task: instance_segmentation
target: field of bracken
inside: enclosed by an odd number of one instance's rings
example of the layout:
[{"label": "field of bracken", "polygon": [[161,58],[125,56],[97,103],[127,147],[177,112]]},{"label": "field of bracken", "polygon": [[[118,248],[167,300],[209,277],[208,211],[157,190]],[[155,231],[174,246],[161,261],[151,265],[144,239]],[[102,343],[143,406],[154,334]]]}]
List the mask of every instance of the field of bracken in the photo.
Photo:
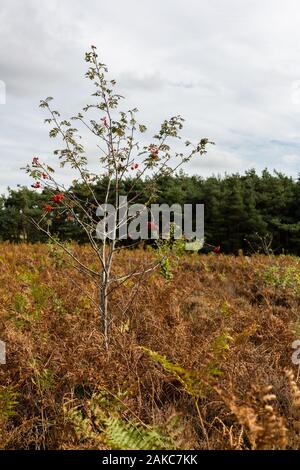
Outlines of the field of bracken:
[{"label": "field of bracken", "polygon": [[[99,327],[99,313],[96,307],[97,285],[73,269],[63,255],[55,252],[50,245],[18,245],[2,244],[0,252],[0,339],[5,342],[7,351],[6,364],[0,365],[0,448],[8,449],[300,449],[300,389],[297,385],[298,365],[292,362],[293,342],[300,337],[300,281],[299,258],[284,256],[274,257],[262,256],[188,255],[179,259],[173,269],[173,279],[168,282],[157,271],[138,280],[137,295],[130,300],[134,280],[130,280],[114,292],[111,308],[114,319],[109,348],[106,352]],[[148,249],[120,251],[114,269],[120,273],[154,255]],[[86,247],[74,247],[79,257],[91,267],[96,268],[92,252]],[[119,314],[127,303],[126,314]]]}]

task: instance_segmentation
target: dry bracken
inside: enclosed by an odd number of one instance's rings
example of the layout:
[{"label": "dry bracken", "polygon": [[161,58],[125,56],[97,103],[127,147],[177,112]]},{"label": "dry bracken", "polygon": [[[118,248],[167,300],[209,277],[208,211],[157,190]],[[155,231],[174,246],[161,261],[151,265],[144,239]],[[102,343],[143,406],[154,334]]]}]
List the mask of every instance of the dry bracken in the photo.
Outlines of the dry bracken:
[{"label": "dry bracken", "polygon": [[[48,449],[125,448],[236,449],[300,449],[300,392],[296,378],[299,367],[292,364],[293,342],[297,338],[300,295],[297,276],[298,259],[286,256],[277,257],[256,255],[252,257],[190,254],[181,258],[174,267],[172,280],[167,282],[159,272],[146,274],[139,282],[136,298],[130,300],[134,279],[114,291],[111,307],[114,312],[110,350],[106,352],[104,341],[99,329],[98,313],[94,302],[97,298],[97,288],[92,281],[72,269],[64,255],[55,252],[47,245],[18,245],[2,244],[0,256],[0,339],[6,343],[7,360],[5,365],[0,365],[0,447],[4,449]],[[131,270],[143,260],[154,256],[148,249],[121,250],[116,259],[115,273]],[[89,247],[73,245],[73,249],[83,262],[93,269],[96,263]],[[125,316],[119,307],[129,304]]]}]

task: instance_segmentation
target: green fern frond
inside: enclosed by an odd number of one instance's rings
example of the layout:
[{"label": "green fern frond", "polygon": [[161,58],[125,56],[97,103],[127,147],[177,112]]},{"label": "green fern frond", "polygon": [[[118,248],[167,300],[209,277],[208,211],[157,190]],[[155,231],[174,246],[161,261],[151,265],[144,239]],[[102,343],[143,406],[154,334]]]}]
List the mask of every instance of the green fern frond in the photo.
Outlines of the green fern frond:
[{"label": "green fern frond", "polygon": [[156,363],[161,365],[164,369],[176,378],[182,385],[187,393],[188,393],[194,397],[198,397],[199,398],[204,397],[205,393],[206,386],[199,376],[197,376],[195,372],[188,371],[181,366],[168,360],[166,357],[156,352],[142,346],[143,351],[147,353],[151,358]]},{"label": "green fern frond", "polygon": [[0,422],[7,419],[12,416],[16,414],[15,408],[18,403],[17,399],[19,394],[15,391],[14,387],[10,386],[0,386]]},{"label": "green fern frond", "polygon": [[156,428],[149,428],[143,427],[132,422],[126,422],[116,417],[110,417],[106,422],[106,431],[105,431],[107,443],[112,449],[133,450],[170,450],[175,449],[174,444],[168,436],[164,436],[160,430]]},{"label": "green fern frond", "polygon": [[124,420],[122,410],[119,401],[114,399],[103,391],[100,391],[89,400],[86,405],[84,411],[78,407],[74,407],[70,409],[67,405],[64,408],[66,416],[73,424],[78,439],[82,442],[89,441],[93,447],[99,448],[103,446],[118,450],[170,450],[178,448],[175,443],[173,437],[177,439],[177,420],[173,419],[167,424],[165,430],[158,427],[153,427],[127,420]]},{"label": "green fern frond", "polygon": [[209,363],[207,369],[207,375],[213,378],[222,375],[222,371],[220,369],[220,364],[225,360],[228,353],[230,349],[230,345],[234,340],[230,335],[227,329],[223,329],[225,330],[218,336],[214,342],[213,347],[213,356]]}]

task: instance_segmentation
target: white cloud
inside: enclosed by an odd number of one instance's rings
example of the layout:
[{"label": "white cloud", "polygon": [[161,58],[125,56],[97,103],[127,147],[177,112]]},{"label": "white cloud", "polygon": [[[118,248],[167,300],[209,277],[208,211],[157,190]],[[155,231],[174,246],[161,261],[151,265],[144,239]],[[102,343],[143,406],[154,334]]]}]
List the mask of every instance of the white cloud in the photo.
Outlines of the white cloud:
[{"label": "white cloud", "polygon": [[[245,167],[245,162],[242,157],[235,153],[224,150],[214,147],[210,147],[208,153],[203,156],[196,156],[187,168],[189,173],[198,172],[196,173],[204,176],[208,176],[212,174],[216,174],[233,173],[241,172]],[[252,168],[251,162],[247,161],[248,168]]]},{"label": "white cloud", "polygon": [[299,164],[300,163],[300,159],[299,155],[295,154],[286,154],[282,156],[282,162],[289,165]]}]

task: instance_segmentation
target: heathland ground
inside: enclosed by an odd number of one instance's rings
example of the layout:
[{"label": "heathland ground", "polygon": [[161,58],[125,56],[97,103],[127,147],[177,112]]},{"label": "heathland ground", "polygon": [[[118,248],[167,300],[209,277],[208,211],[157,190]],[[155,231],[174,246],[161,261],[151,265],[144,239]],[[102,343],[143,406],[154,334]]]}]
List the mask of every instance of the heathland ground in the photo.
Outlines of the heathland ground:
[{"label": "heathland ground", "polygon": [[[99,313],[96,308],[97,286],[72,268],[65,257],[46,244],[28,245],[2,243],[0,255],[0,339],[6,343],[7,355],[5,365],[0,365],[0,447],[7,449],[86,449],[271,449],[300,448],[300,391],[297,387],[298,365],[292,359],[294,341],[300,338],[299,306],[300,302],[299,258],[286,256],[234,256],[218,254],[182,256],[173,266],[173,279],[167,282],[157,271],[139,279],[137,295],[130,301],[134,279],[129,280],[112,294],[111,311],[114,317],[109,350],[105,350],[99,327]],[[119,252],[114,269],[119,273],[135,267],[144,258],[154,256],[150,250],[136,249]],[[72,246],[88,266],[97,267],[92,253],[87,246]]]}]

